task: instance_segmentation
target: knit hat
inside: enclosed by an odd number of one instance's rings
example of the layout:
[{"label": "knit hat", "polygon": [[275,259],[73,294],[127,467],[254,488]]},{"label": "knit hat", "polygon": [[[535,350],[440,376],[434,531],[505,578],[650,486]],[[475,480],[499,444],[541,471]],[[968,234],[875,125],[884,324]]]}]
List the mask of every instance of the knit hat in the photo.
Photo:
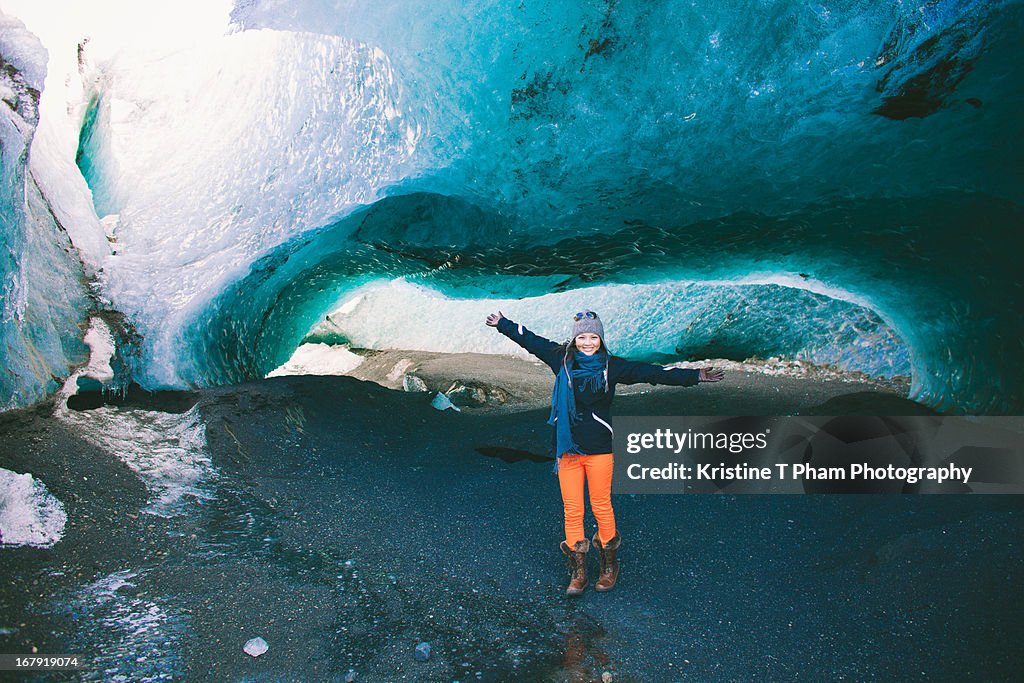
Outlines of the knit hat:
[{"label": "knit hat", "polygon": [[574,322],[572,334],[572,339],[575,339],[579,334],[590,333],[596,334],[601,338],[603,346],[604,340],[604,329],[601,321],[595,312],[586,309],[574,315]]}]

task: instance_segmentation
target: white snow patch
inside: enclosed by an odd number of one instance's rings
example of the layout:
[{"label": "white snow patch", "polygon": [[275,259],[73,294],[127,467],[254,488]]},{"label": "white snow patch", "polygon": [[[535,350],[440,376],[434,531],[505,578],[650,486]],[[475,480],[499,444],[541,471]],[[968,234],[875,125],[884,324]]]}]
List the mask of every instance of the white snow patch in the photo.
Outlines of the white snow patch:
[{"label": "white snow patch", "polygon": [[363,362],[363,357],[353,353],[343,346],[334,346],[322,343],[301,344],[287,362],[269,373],[266,377],[272,377],[292,375],[346,375]]},{"label": "white snow patch", "polygon": [[105,386],[109,384],[114,378],[114,373],[110,364],[116,349],[112,333],[106,323],[99,318],[93,317],[90,321],[89,327],[83,339],[90,349],[90,356],[88,364],[81,376],[93,378]]},{"label": "white snow patch", "polygon": [[50,547],[62,538],[67,517],[62,503],[47,491],[46,487],[29,473],[20,474],[0,467],[0,546],[25,545],[40,547]]}]

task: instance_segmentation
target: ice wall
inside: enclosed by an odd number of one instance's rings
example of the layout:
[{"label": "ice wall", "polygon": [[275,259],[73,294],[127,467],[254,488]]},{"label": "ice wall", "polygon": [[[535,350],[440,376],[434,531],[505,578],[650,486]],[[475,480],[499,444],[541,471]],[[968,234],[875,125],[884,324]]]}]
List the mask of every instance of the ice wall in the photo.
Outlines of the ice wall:
[{"label": "ice wall", "polygon": [[48,491],[43,483],[37,480],[29,473],[17,473],[0,467],[0,546],[21,546],[50,547],[62,538],[67,518],[63,504]]},{"label": "ice wall", "polygon": [[116,63],[97,77],[78,152],[79,163],[93,191],[97,209],[111,225],[115,248],[105,267],[104,290],[135,322],[146,343],[146,362],[136,369],[141,380],[154,386],[173,386],[181,383],[178,361],[191,340],[180,339],[181,326],[205,307],[217,291],[244,273],[252,261],[278,245],[356,206],[377,200],[382,187],[403,178],[422,132],[404,108],[402,90],[383,51],[342,38],[274,31],[252,31],[207,41],[152,63]]},{"label": "ice wall", "polygon": [[55,392],[74,364],[87,357],[80,326],[88,304],[85,275],[76,250],[29,167],[29,149],[39,124],[40,95],[46,74],[47,52],[18,19],[0,13],[0,136],[0,274],[4,278],[0,295],[0,350],[5,368],[0,375],[0,410],[25,405]]}]

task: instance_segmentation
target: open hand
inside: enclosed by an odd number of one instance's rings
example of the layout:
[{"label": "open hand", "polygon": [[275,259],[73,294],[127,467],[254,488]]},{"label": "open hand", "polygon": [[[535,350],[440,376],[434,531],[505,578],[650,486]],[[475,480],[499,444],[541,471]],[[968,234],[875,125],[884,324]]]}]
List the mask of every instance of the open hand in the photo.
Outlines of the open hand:
[{"label": "open hand", "polygon": [[487,316],[486,321],[485,321],[488,326],[495,327],[497,326],[500,320],[505,316],[499,311],[497,313],[493,313]]},{"label": "open hand", "polygon": [[717,369],[713,367],[709,367],[705,368],[701,368],[699,372],[699,382],[717,382],[724,379],[724,371],[721,369]]}]

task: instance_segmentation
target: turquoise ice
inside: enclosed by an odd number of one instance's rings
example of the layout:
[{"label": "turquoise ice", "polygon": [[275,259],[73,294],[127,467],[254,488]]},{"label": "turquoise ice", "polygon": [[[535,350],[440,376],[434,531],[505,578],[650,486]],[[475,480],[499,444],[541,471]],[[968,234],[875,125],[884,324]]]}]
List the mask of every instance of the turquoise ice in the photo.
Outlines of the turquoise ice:
[{"label": "turquoise ice", "polygon": [[[111,237],[109,253],[84,258],[98,267],[93,287],[140,334],[136,354],[128,357],[135,379],[149,387],[202,386],[265,376],[332,314],[345,308],[336,340],[394,343],[380,333],[399,315],[411,336],[440,351],[485,344],[479,318],[461,314],[497,303],[517,307],[552,336],[572,307],[595,298],[616,317],[616,353],[656,359],[778,357],[884,376],[911,375],[913,397],[943,410],[1017,413],[1022,397],[1020,113],[1019,42],[1024,14],[1021,2],[831,3],[784,2],[576,3],[237,2],[220,32],[151,60],[82,47],[74,155]],[[6,378],[5,391],[24,392],[25,377]],[[24,247],[4,267],[22,273]]]}]

